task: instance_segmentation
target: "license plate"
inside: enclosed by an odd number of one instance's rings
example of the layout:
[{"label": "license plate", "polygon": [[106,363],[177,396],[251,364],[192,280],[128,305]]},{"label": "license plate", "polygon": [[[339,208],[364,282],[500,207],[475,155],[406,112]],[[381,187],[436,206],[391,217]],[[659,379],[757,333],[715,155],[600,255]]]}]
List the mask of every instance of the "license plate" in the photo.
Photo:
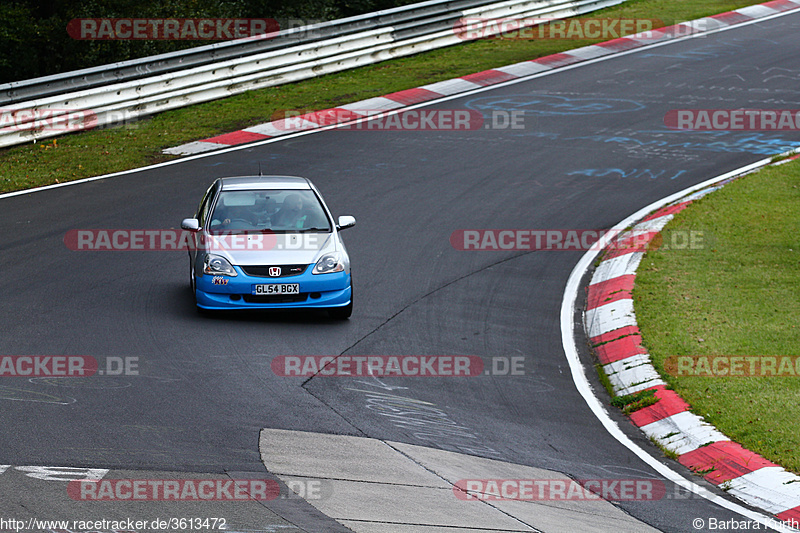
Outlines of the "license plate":
[{"label": "license plate", "polygon": [[300,293],[299,284],[264,284],[260,285],[255,285],[253,291],[253,295],[275,295],[298,294]]}]

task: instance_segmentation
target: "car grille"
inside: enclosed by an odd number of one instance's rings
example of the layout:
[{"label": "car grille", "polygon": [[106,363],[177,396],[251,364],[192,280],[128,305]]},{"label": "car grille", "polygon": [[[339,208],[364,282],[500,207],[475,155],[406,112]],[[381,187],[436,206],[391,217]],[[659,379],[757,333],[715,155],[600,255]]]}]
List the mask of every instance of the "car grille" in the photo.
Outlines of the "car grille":
[{"label": "car grille", "polygon": [[300,293],[302,294],[286,295],[243,295],[242,297],[246,303],[261,304],[284,303],[294,303],[306,301],[308,297],[308,293]]},{"label": "car grille", "polygon": [[[302,274],[311,265],[271,265],[267,266],[241,266],[242,269],[247,275],[257,277],[268,277],[277,278],[294,276]],[[273,267],[279,267],[282,273],[278,276],[270,276],[268,270]]]}]

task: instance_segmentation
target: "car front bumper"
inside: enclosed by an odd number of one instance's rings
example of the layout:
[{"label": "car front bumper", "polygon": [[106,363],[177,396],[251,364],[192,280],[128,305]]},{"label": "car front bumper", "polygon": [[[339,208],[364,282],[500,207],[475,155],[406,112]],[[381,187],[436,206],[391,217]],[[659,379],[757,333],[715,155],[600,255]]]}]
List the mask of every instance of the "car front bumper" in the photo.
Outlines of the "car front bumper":
[{"label": "car front bumper", "polygon": [[[196,298],[198,307],[211,310],[244,309],[330,308],[347,306],[352,297],[350,272],[341,272],[315,275],[311,273],[313,266],[309,267],[304,274],[279,278],[272,278],[247,275],[236,265],[237,277],[204,275],[196,277]],[[254,294],[254,286],[268,284],[295,284],[299,284],[300,295],[274,295],[267,296]]]}]

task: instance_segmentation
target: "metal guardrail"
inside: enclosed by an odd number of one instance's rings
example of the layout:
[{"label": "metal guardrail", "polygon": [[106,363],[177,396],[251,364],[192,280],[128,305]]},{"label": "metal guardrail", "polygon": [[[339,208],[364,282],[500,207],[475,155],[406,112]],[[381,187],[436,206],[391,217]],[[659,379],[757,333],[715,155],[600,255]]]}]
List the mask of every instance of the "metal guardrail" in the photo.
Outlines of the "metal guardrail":
[{"label": "metal guardrail", "polygon": [[[57,117],[90,127],[118,124],[163,111],[225,97],[251,90],[287,83],[464,42],[455,29],[458,21],[464,17],[505,18],[558,18],[578,15],[620,3],[625,0],[507,0],[486,5],[484,0],[432,1],[294,29],[279,33],[270,39],[252,37],[58,75],[0,85],[0,103],[6,119],[0,126],[0,148],[64,134],[64,129],[38,126],[37,117],[49,114],[48,125]],[[14,124],[6,124],[8,114],[16,111]]]},{"label": "metal guardrail", "polygon": [[448,15],[460,10],[487,4],[487,0],[432,0],[425,2],[316,24],[288,30],[262,38],[237,39],[178,51],[70,72],[0,85],[0,106],[104,85],[111,83],[128,81],[231,59],[235,59],[267,51],[346,35],[386,26],[407,23],[412,23],[443,14]]}]

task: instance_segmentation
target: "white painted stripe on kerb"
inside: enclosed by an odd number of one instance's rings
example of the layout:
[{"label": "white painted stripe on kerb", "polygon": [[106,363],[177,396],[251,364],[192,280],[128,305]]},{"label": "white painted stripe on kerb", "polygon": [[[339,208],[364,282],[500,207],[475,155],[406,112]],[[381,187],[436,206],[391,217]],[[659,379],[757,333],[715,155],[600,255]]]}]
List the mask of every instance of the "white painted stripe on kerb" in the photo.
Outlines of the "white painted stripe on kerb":
[{"label": "white painted stripe on kerb", "polygon": [[645,365],[652,367],[649,354],[645,353],[646,354],[638,354],[604,365],[605,375],[609,375],[629,370],[633,368]]},{"label": "white painted stripe on kerb", "polygon": [[630,372],[618,374],[615,378],[609,377],[613,387],[618,395],[622,396],[634,394],[653,387],[661,386],[666,384],[662,379],[652,372],[648,373],[643,370],[639,370],[634,374]]},{"label": "white painted stripe on kerb", "polygon": [[595,45],[592,45],[567,51],[566,54],[585,60],[592,59],[614,53],[614,50],[608,48]]},{"label": "white painted stripe on kerb", "polygon": [[510,75],[521,77],[541,72],[550,69],[550,67],[531,61],[526,61],[493,69]]},{"label": "white painted stripe on kerb", "polygon": [[621,299],[586,311],[585,318],[588,334],[590,338],[618,329],[629,326],[636,326],[636,320],[634,312],[632,299]]},{"label": "white painted stripe on kerb", "polygon": [[730,488],[729,492],[746,501],[753,502],[760,507],[775,514],[800,506],[800,478],[778,466],[762,468],[733,479],[728,482]]},{"label": "white painted stripe on kerb", "polygon": [[196,141],[164,150],[163,153],[174,155],[188,155],[206,152],[209,151],[229,147],[229,145],[200,141]]},{"label": "white painted stripe on kerb", "polygon": [[382,96],[380,96],[340,106],[337,108],[345,109],[357,114],[364,115],[370,115],[375,114],[378,112],[392,110],[404,107],[406,107],[404,104]]},{"label": "white painted stripe on kerb", "polygon": [[456,95],[468,91],[477,89],[483,86],[458,78],[421,86],[421,88],[447,96]]},{"label": "white painted stripe on kerb", "polygon": [[634,274],[640,263],[644,253],[640,252],[633,252],[628,254],[624,254],[608,260],[604,261],[599,265],[592,278],[591,284],[597,284],[620,276]]},{"label": "white painted stripe on kerb", "polygon": [[735,10],[737,12],[751,18],[760,18],[772,15],[778,11],[765,6],[761,5],[754,5]]},{"label": "white painted stripe on kerb", "polygon": [[670,221],[674,218],[674,214],[670,214],[662,216],[637,224],[634,228],[634,234],[639,234],[649,232],[660,232],[667,224]]},{"label": "white painted stripe on kerb", "polygon": [[644,433],[658,441],[662,445],[680,455],[686,454],[712,442],[729,441],[730,439],[695,414],[684,411],[640,427]]},{"label": "white painted stripe on kerb", "polygon": [[687,33],[694,32],[701,32],[718,29],[718,28],[725,27],[729,25],[723,21],[709,17],[681,23],[680,26],[691,29],[683,30]]},{"label": "white painted stripe on kerb", "polygon": [[630,367],[613,374],[609,374],[608,378],[617,395],[622,396],[632,394],[654,387],[666,384],[652,365],[648,363]]},{"label": "white painted stripe on kerb", "polygon": [[681,203],[688,201],[694,201],[703,197],[715,191],[720,189],[722,187],[710,187],[710,188],[697,192],[683,199]]},{"label": "white painted stripe on kerb", "polygon": [[655,29],[657,30],[647,31],[627,36],[624,38],[636,41],[644,45],[655,44],[674,40],[669,31],[659,31],[663,29]]},{"label": "white painted stripe on kerb", "polygon": [[282,119],[246,128],[243,131],[260,134],[272,137],[300,131],[318,128],[320,124],[298,117],[290,119]]}]

